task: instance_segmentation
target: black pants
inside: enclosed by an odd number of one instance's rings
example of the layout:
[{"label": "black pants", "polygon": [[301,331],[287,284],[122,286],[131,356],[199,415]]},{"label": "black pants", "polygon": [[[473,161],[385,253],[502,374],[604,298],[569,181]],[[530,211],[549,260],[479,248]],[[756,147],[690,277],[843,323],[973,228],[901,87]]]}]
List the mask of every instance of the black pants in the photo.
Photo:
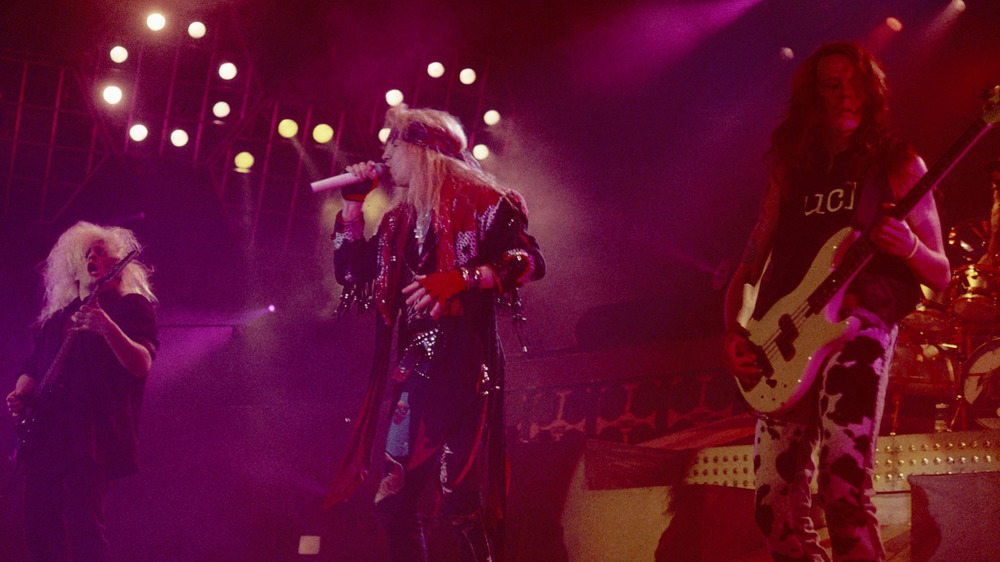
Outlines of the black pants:
[{"label": "black pants", "polygon": [[104,471],[91,462],[72,463],[64,470],[57,472],[41,470],[28,466],[25,471],[25,529],[28,548],[34,560],[48,562],[69,560],[90,562],[108,560],[108,544],[104,535],[104,508],[109,479]]},{"label": "black pants", "polygon": [[[456,532],[461,560],[479,562],[492,560],[491,548],[485,529],[480,498],[482,449],[482,432],[485,420],[485,399],[471,388],[464,395],[457,393],[444,401],[439,398],[447,392],[435,392],[434,383],[413,374],[395,391],[396,406],[392,416],[387,443],[384,475],[376,501],[376,512],[388,535],[391,557],[394,562],[424,562],[428,558],[419,508],[421,494],[433,480],[442,492],[442,514]],[[429,425],[439,429],[429,437],[424,431]]]},{"label": "black pants", "polygon": [[[405,472],[404,484],[399,491],[381,500],[376,506],[376,513],[388,536],[391,559],[395,562],[427,562],[427,551],[419,507],[420,496],[429,482],[441,473],[439,458],[435,458]],[[442,506],[442,516],[450,525],[455,534],[461,562],[486,562],[492,560],[492,549],[485,529],[478,492],[476,488],[462,485],[458,489],[445,491]]]}]

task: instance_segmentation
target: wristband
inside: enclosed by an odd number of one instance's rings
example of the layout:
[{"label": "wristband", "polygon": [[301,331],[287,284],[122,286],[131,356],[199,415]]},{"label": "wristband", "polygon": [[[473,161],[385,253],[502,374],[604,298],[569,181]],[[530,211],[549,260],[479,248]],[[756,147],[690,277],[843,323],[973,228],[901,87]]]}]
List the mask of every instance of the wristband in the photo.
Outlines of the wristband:
[{"label": "wristband", "polygon": [[914,257],[917,251],[920,244],[919,238],[914,234],[914,243],[912,249],[904,259],[904,261],[907,261]]}]

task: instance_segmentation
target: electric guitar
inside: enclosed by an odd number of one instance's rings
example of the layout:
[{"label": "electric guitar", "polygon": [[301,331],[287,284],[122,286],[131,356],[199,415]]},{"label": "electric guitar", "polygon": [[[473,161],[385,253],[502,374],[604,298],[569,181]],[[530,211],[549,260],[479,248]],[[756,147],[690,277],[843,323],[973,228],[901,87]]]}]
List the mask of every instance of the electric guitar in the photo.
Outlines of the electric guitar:
[{"label": "electric guitar", "polygon": [[[750,341],[757,354],[762,377],[752,385],[738,380],[742,397],[751,409],[759,414],[772,415],[784,413],[807,393],[826,358],[858,331],[857,319],[837,320],[846,287],[876,252],[875,244],[847,226],[827,240],[810,266],[803,280],[792,292],[781,299],[759,320],[751,319],[746,326]],[[1000,120],[1000,85],[989,91],[990,96],[982,115],[890,211],[891,217],[902,220],[925,195],[930,192],[987,130]]]},{"label": "electric guitar", "polygon": [[[56,381],[78,332],[70,330],[63,339],[59,348],[39,384],[34,403],[25,416],[18,421],[15,427],[17,438],[16,446],[10,458],[19,466],[23,461],[42,440],[46,438],[45,424],[47,413],[59,408],[62,402],[58,390],[60,386]],[[97,280],[89,295],[82,301],[81,308],[92,304],[106,284],[121,272],[138,254],[138,250],[133,250],[111,268],[104,276]]]}]

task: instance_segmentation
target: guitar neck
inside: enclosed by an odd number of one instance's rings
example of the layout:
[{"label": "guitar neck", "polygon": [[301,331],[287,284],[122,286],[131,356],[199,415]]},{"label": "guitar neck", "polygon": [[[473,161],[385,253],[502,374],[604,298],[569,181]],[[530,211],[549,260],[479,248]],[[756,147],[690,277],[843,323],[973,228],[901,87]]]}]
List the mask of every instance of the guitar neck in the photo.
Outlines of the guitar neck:
[{"label": "guitar neck", "polygon": [[57,352],[45,373],[39,384],[39,390],[44,390],[49,387],[57,374],[61,369],[70,348],[76,336],[77,332],[73,331],[69,331],[64,338]]},{"label": "guitar neck", "polygon": [[[976,120],[946,152],[892,209],[889,214],[899,220],[903,220],[923,197],[931,191],[992,125],[981,118]],[[855,276],[873,256],[877,249],[867,237],[862,237],[852,244],[845,254],[841,262],[808,298],[810,311],[816,313],[824,308],[843,286]]]},{"label": "guitar neck", "polygon": [[890,213],[895,218],[901,220],[909,214],[922,197],[931,191],[968,151],[991,126],[981,118],[975,121],[963,134],[928,171],[894,207]]},{"label": "guitar neck", "polygon": [[[44,375],[39,383],[39,390],[43,390],[50,385],[60,370],[77,333],[71,330],[65,336],[58,350]],[[89,294],[82,301],[81,308],[91,305],[96,300],[106,284],[119,273],[138,255],[139,250],[132,250],[109,270],[102,278],[97,281]]]}]

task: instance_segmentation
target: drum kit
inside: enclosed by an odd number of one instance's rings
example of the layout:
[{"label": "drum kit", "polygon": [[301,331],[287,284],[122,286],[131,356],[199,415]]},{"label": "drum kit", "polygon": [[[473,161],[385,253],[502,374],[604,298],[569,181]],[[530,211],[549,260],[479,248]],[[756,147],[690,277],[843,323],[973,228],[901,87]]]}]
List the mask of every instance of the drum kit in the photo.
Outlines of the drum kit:
[{"label": "drum kit", "polygon": [[951,282],[944,296],[926,295],[919,307],[902,320],[894,358],[891,364],[888,394],[891,401],[891,433],[896,433],[901,402],[907,397],[921,397],[934,401],[938,412],[944,411],[948,415],[935,421],[935,430],[987,428],[1000,429],[1000,267],[981,263],[989,237],[989,223],[984,220],[969,220],[951,228],[946,241],[946,251],[953,266]]}]

